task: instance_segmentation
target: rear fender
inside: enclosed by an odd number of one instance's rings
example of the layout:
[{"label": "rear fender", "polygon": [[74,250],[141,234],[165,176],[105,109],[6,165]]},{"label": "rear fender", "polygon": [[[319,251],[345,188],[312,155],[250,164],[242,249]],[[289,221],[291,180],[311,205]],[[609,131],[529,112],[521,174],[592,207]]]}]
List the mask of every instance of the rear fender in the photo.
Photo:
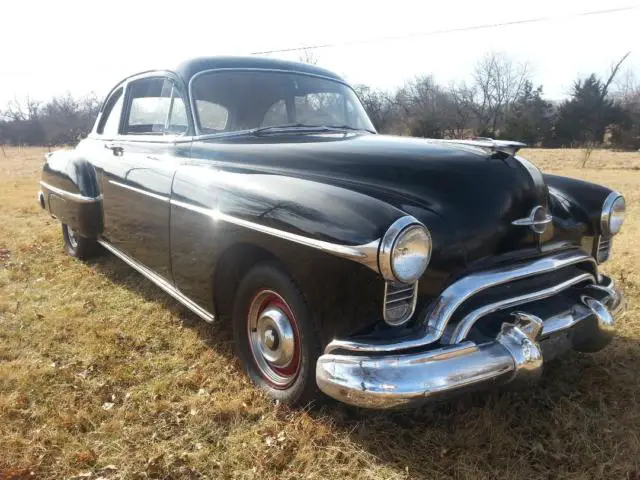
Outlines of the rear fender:
[{"label": "rear fender", "polygon": [[71,227],[83,236],[90,238],[97,238],[103,231],[103,216],[102,197],[99,190],[95,169],[87,160],[79,156],[73,151],[60,150],[45,155],[46,160],[43,166],[40,185],[42,193],[41,200],[43,206],[50,214]]}]

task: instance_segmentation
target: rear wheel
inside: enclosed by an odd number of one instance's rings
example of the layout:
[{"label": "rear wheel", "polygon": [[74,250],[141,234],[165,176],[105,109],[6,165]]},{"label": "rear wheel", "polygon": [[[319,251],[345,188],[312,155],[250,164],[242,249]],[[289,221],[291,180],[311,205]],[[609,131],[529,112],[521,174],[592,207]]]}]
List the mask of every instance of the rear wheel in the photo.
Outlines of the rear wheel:
[{"label": "rear wheel", "polygon": [[100,251],[100,246],[96,240],[88,238],[82,236],[67,224],[62,224],[62,232],[66,251],[71,256],[83,260],[96,256]]},{"label": "rear wheel", "polygon": [[277,264],[269,262],[254,267],[242,280],[236,298],[233,321],[234,337],[237,353],[241,361],[243,368],[251,380],[273,398],[289,405],[303,405],[317,398],[319,394],[315,379],[315,367],[319,352],[319,345],[310,311],[296,284]]}]

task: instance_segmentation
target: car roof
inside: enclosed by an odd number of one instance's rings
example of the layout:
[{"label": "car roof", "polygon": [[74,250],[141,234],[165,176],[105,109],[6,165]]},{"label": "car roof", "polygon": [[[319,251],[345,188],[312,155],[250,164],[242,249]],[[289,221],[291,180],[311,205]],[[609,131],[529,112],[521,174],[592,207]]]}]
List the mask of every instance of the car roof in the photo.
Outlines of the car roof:
[{"label": "car roof", "polygon": [[259,69],[292,71],[296,72],[323,76],[341,81],[345,81],[340,77],[331,71],[309,64],[282,60],[257,56],[222,56],[218,57],[201,57],[188,60],[183,62],[173,71],[177,74],[182,77],[187,85],[191,78],[198,73],[206,70],[223,69]]}]

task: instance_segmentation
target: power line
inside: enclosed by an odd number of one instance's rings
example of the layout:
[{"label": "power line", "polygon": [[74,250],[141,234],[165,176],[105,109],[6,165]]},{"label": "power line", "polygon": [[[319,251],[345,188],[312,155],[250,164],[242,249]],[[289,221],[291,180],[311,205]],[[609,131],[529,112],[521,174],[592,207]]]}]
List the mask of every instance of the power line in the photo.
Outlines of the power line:
[{"label": "power line", "polygon": [[479,25],[429,31],[402,35],[381,37],[366,39],[341,42],[320,44],[262,51],[251,52],[250,55],[260,55],[327,48],[356,45],[420,37],[480,30],[510,26],[545,22],[560,19],[567,19],[608,14],[638,9],[637,5],[618,8],[584,12],[565,16],[551,16],[517,20],[505,22]]}]

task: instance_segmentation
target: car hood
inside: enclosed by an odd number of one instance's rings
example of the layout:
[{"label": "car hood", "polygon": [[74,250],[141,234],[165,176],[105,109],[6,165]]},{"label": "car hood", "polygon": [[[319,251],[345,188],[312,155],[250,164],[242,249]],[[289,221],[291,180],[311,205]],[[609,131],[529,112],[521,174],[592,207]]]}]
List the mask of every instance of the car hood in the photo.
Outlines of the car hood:
[{"label": "car hood", "polygon": [[447,265],[456,260],[465,265],[486,256],[504,253],[510,250],[536,246],[539,240],[528,228],[512,225],[513,220],[528,216],[534,206],[547,203],[547,189],[538,170],[509,155],[498,152],[491,153],[476,147],[415,138],[360,134],[323,134],[319,135],[272,135],[257,137],[240,137],[199,142],[192,146],[192,157],[233,164],[233,168],[248,169],[281,174],[349,188],[384,201],[418,218],[431,229],[434,240],[434,262],[437,267],[438,257]]}]

